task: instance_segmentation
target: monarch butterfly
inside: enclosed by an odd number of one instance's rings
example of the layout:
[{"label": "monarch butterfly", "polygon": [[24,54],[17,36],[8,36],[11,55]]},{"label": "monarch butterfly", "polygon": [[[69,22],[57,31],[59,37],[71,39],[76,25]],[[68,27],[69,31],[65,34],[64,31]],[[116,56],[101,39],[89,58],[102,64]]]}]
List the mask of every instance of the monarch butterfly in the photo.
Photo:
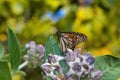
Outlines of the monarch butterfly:
[{"label": "monarch butterfly", "polygon": [[63,53],[66,52],[67,52],[67,48],[69,48],[73,50],[74,50],[75,46],[79,43],[85,41],[87,38],[87,36],[81,33],[75,32],[62,32],[58,31],[57,34],[58,40],[59,38],[60,43]]}]

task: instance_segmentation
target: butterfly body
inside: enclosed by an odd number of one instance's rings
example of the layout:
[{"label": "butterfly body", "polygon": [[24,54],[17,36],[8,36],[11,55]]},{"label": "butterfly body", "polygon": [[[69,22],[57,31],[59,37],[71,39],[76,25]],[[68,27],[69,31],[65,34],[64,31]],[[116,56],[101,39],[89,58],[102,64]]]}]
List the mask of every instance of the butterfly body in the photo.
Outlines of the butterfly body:
[{"label": "butterfly body", "polygon": [[87,36],[81,33],[75,32],[62,32],[58,31],[57,34],[58,38],[60,42],[61,47],[63,52],[66,52],[67,50],[67,48],[74,50],[75,46],[79,43],[86,40],[87,38]]}]

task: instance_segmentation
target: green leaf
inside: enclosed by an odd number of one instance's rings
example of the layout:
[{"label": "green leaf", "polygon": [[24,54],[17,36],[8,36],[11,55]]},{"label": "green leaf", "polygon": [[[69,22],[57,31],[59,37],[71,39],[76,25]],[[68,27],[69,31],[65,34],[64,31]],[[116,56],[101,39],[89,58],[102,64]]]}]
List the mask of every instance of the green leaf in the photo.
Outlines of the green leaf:
[{"label": "green leaf", "polygon": [[61,55],[62,53],[58,45],[57,44],[57,43],[53,36],[50,36],[50,37],[45,46],[45,50],[44,59],[45,61],[47,59],[49,54],[52,54]]},{"label": "green leaf", "polygon": [[[44,60],[46,61],[46,59],[47,59],[49,54],[51,54],[62,55],[62,52],[57,43],[54,37],[55,36],[50,36],[50,37],[45,46]],[[62,61],[60,61],[60,65],[61,65],[63,69],[63,73],[65,74],[68,70],[68,68],[64,60]],[[51,80],[49,77],[48,80]]]},{"label": "green leaf", "polygon": [[8,45],[10,56],[10,60],[13,72],[14,71],[16,71],[17,70],[19,65],[20,65],[20,54],[19,43],[17,38],[13,31],[9,28],[8,29]]},{"label": "green leaf", "polygon": [[0,60],[2,58],[4,53],[4,49],[2,45],[0,43]]},{"label": "green leaf", "polygon": [[103,71],[103,76],[101,80],[118,80],[116,79],[120,78],[120,59],[118,58],[116,58],[112,56],[108,55],[104,56],[98,57],[95,58],[95,68]]},{"label": "green leaf", "polygon": [[8,65],[7,61],[0,61],[0,80],[12,80],[11,77]]}]

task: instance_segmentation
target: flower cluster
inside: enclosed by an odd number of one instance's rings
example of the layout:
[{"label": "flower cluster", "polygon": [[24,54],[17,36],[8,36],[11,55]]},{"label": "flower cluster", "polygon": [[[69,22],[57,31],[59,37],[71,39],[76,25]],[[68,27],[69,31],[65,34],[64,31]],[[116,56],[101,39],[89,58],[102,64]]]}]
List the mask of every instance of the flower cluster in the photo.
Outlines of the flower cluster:
[{"label": "flower cluster", "polygon": [[26,44],[27,52],[27,53],[24,57],[25,61],[27,61],[27,65],[32,68],[36,68],[37,67],[42,63],[43,63],[44,58],[43,60],[44,54],[44,50],[45,52],[44,46],[40,44],[39,45],[35,45],[37,44],[33,41],[30,42]]},{"label": "flower cluster", "polygon": [[[94,61],[95,61],[94,57],[91,56],[89,52],[87,52],[83,54],[82,53],[81,49],[75,49],[74,51],[70,49],[67,49],[67,51],[64,56],[62,56],[54,54],[49,54],[47,59],[46,61],[42,61],[44,60],[44,53],[45,49],[43,45],[39,44],[40,45],[35,45],[37,44],[33,41],[32,41],[26,44],[27,51],[27,53],[24,57],[25,61],[22,65],[19,66],[19,70],[20,69],[25,66],[27,65],[32,68],[37,68],[35,67],[41,66],[41,67],[43,71],[46,75],[47,76],[51,77],[54,80],[98,80],[102,77],[103,73],[99,70],[95,70],[94,67]],[[62,60],[64,60],[66,62],[66,66],[68,66],[68,70],[67,71],[64,75],[63,70],[63,69],[60,64],[59,62]],[[44,62],[46,63],[43,63]]]},{"label": "flower cluster", "polygon": [[[49,76],[55,80],[64,80],[64,78],[63,74],[62,69],[59,63],[60,60],[64,60],[64,57],[56,55],[51,55],[51,53],[48,57],[48,58],[45,63],[41,65],[42,69],[47,76]],[[58,75],[56,75],[52,72],[54,71],[58,72]]]},{"label": "flower cluster", "polygon": [[[49,76],[55,80],[82,80],[80,79],[85,80],[99,80],[101,78],[102,74],[103,73],[99,70],[95,70],[94,67],[94,59],[88,52],[83,55],[82,56],[81,51],[80,49],[76,49],[75,51],[70,50],[72,49],[67,49],[68,52],[64,54],[67,54],[64,56],[53,55],[49,55],[49,56],[45,63],[41,65],[42,68],[46,75]],[[60,60],[65,60],[67,65],[68,65],[69,69],[67,73],[65,74],[63,74],[62,68],[59,63],[59,61],[62,61]],[[58,73],[56,76],[54,73],[54,71],[57,71]]]}]

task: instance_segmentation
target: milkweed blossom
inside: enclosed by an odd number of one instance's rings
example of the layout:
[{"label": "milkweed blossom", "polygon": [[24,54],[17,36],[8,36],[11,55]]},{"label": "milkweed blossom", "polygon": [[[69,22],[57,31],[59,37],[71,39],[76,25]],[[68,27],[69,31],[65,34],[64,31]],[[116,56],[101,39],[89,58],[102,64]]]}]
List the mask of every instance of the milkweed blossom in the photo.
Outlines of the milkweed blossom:
[{"label": "milkweed blossom", "polygon": [[[64,78],[63,75],[64,76],[62,71],[62,67],[60,66],[59,61],[64,60],[64,57],[56,55],[54,55],[50,54],[48,57],[48,58],[45,63],[41,65],[41,67],[45,74],[50,77],[54,79],[55,80],[64,80]],[[59,74],[59,75],[55,75],[53,72],[53,71],[57,71]],[[61,76],[59,76],[60,74]]]},{"label": "milkweed blossom", "polygon": [[[100,80],[100,78],[101,78],[103,74],[101,70],[96,70],[94,67],[95,58],[90,55],[90,52],[85,52],[87,53],[82,54],[82,50],[80,49],[75,49],[74,51],[71,49],[67,48],[67,52],[63,53],[65,54],[61,56],[62,55],[57,55],[54,53],[55,54],[49,53],[47,58],[44,62],[44,57],[45,57],[44,55],[45,49],[43,45],[41,44],[35,45],[37,44],[33,41],[30,41],[30,42],[26,44],[27,53],[24,57],[25,63],[24,63],[19,67],[21,68],[25,66],[26,65],[31,68],[35,68],[40,66],[42,70],[45,74],[45,75],[50,77],[54,80]],[[64,71],[65,70],[62,65],[61,67],[60,61],[65,61],[66,65],[64,66],[67,66],[67,71],[65,74]]]},{"label": "milkweed blossom", "polygon": [[36,45],[37,44],[33,41],[30,41],[30,42],[26,44],[27,53],[24,57],[25,61],[29,62],[28,63],[27,65],[32,68],[36,68],[37,67],[42,63],[43,63],[44,58],[43,60],[44,56],[44,52],[45,50],[43,45],[42,44]]},{"label": "milkweed blossom", "polygon": [[[89,52],[86,52],[83,56],[81,52],[82,52],[81,49],[77,49],[73,51],[71,49],[67,49],[68,52],[64,53],[67,55],[63,56],[59,56],[54,54],[52,55],[51,53],[48,57],[48,58],[45,63],[41,65],[41,67],[46,75],[50,77],[54,80],[99,80],[102,76],[103,75],[102,71],[98,70],[95,70],[94,65],[94,61],[95,61],[94,57],[91,56]],[[66,63],[69,68],[66,74],[63,74],[62,68],[60,64],[58,63],[62,60],[65,60]],[[58,72],[58,73],[56,76],[54,73],[55,70],[59,71]],[[62,76],[59,76],[60,75]]]}]

